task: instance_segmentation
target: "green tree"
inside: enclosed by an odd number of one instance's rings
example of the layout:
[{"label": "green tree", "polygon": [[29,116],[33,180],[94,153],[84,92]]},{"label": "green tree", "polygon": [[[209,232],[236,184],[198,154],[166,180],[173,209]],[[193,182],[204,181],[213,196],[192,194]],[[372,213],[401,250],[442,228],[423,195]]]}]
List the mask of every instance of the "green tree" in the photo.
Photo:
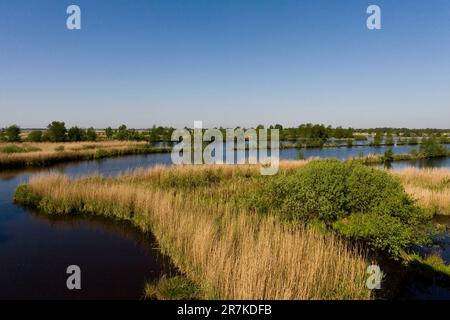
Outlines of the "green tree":
[{"label": "green tree", "polygon": [[347,147],[353,147],[353,140],[349,138],[347,140]]},{"label": "green tree", "polygon": [[2,129],[0,129],[0,142],[6,141],[7,140],[6,138],[5,131],[2,127]]},{"label": "green tree", "polygon": [[150,130],[149,128],[149,142],[157,142],[160,138],[158,131],[158,127],[157,129],[155,125],[154,124]]},{"label": "green tree", "polygon": [[126,124],[125,126],[124,124],[119,127],[117,132],[116,134],[116,138],[119,140],[128,140],[129,134]]},{"label": "green tree", "polygon": [[420,145],[419,152],[422,157],[427,158],[439,157],[448,155],[448,148],[439,143],[438,139],[434,137],[429,137],[431,138],[423,138]]},{"label": "green tree", "polygon": [[69,141],[75,142],[77,141],[81,141],[85,140],[86,136],[84,130],[76,126],[71,128],[68,131],[67,137]]},{"label": "green tree", "polygon": [[386,150],[384,154],[384,162],[392,162],[394,159],[394,154],[392,149],[390,148]]},{"label": "green tree", "polygon": [[382,143],[384,139],[383,134],[381,132],[377,132],[374,138],[373,145],[376,146],[380,146]]},{"label": "green tree", "polygon": [[92,127],[90,128],[88,128],[86,132],[86,139],[89,141],[96,141],[97,137],[97,134],[94,128]]},{"label": "green tree", "polygon": [[54,142],[63,142],[66,140],[66,136],[67,130],[64,122],[54,121],[52,123],[48,125],[47,130],[47,136],[49,141]]},{"label": "green tree", "polygon": [[105,129],[105,133],[106,137],[108,140],[112,140],[114,133],[113,129],[110,127],[109,127]]},{"label": "green tree", "polygon": [[20,136],[21,130],[17,125],[11,125],[10,127],[6,128],[5,132],[6,140],[9,142],[20,142],[21,140]]},{"label": "green tree", "polygon": [[280,124],[276,124],[274,127],[274,128],[279,130],[283,130],[283,126]]},{"label": "green tree", "polygon": [[390,134],[387,134],[385,142],[385,144],[390,146],[394,145],[394,139],[393,135],[389,133]]},{"label": "green tree", "polygon": [[27,140],[31,142],[41,142],[42,140],[42,131],[40,130],[34,130],[29,133],[27,137]]}]

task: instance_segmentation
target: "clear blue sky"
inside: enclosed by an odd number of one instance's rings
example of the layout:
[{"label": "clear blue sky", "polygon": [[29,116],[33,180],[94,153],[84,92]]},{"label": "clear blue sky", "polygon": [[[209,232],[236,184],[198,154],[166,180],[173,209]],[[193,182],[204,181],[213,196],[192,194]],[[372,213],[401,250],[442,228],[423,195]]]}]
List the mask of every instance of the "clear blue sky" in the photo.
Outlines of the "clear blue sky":
[{"label": "clear blue sky", "polygon": [[[292,125],[309,122],[358,127],[390,126],[403,127],[450,127],[450,0],[371,1],[351,0],[132,0],[39,0],[1,0],[0,5],[0,127],[16,123],[24,127],[43,127],[52,120],[64,120],[69,125],[104,127],[125,123],[132,127],[148,127],[154,124],[179,126],[192,125],[194,120],[203,120],[206,126],[244,126],[277,123]],[[369,31],[366,27],[366,9],[369,4],[378,4],[382,10],[382,31]],[[80,5],[82,12],[82,31],[66,30],[66,7],[71,4]]]}]

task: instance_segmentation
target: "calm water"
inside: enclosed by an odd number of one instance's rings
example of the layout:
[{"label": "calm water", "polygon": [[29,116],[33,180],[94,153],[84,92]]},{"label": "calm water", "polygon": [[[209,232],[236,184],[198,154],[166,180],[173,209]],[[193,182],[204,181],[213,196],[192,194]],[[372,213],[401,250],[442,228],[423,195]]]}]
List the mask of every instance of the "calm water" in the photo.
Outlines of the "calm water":
[{"label": "calm water", "polygon": [[[380,146],[378,147],[363,146],[349,148],[345,147],[330,148],[326,148],[292,149],[284,149],[280,150],[280,159],[289,159],[294,160],[299,159],[299,155],[303,154],[304,158],[316,157],[325,158],[336,158],[341,160],[345,160],[351,157],[355,157],[373,155],[383,155],[385,151],[391,148],[395,154],[407,154],[413,149],[418,149],[418,146]],[[444,166],[450,166],[450,162],[447,162]],[[449,161],[450,158],[445,158]]]},{"label": "calm water", "polygon": [[[158,280],[164,273],[169,275],[175,272],[168,259],[159,252],[157,244],[151,235],[145,235],[130,225],[96,217],[70,217],[50,218],[19,207],[12,203],[13,193],[18,184],[26,182],[31,175],[40,172],[57,171],[73,176],[97,173],[112,175],[131,167],[159,164],[164,157],[152,155],[83,162],[56,166],[50,169],[34,171],[14,171],[0,172],[0,299],[46,299],[50,298],[91,299],[137,299],[141,298],[145,281]],[[73,264],[80,266],[82,275],[82,291],[70,291],[66,289],[66,267]]]},{"label": "calm water", "polygon": [[[27,181],[32,174],[56,171],[74,177],[91,174],[115,175],[126,170],[138,167],[150,167],[156,164],[170,164],[170,154],[152,154],[63,164],[39,170],[0,171],[0,299],[25,298],[36,299],[58,298],[100,299],[105,298],[140,299],[145,281],[157,280],[164,274],[171,274],[175,272],[168,258],[160,253],[152,236],[143,234],[130,225],[96,217],[66,217],[52,218],[18,207],[12,203],[13,192],[18,185]],[[387,147],[357,147],[352,148],[308,149],[303,151],[305,157],[330,157],[342,159],[363,154],[383,154]],[[80,265],[82,272],[82,291],[70,291],[66,289],[66,267],[73,264]],[[425,162],[393,163],[397,168],[408,165],[450,167],[450,158]],[[279,152],[282,159],[298,159],[298,149],[284,149]],[[394,153],[405,153],[413,147],[403,146],[394,148]],[[446,258],[449,253],[448,245],[443,253]]]}]

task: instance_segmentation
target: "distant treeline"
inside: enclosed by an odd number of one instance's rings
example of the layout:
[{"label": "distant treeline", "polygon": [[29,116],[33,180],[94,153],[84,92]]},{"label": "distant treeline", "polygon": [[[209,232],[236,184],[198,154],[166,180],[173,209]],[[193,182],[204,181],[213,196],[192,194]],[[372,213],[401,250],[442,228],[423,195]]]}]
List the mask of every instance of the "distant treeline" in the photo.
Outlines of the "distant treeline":
[{"label": "distant treeline", "polygon": [[[280,140],[293,142],[297,144],[309,147],[319,147],[333,140],[346,140],[349,146],[353,145],[353,141],[368,140],[367,133],[374,136],[370,143],[372,145],[394,145],[394,136],[398,136],[396,144],[419,144],[419,137],[441,137],[441,143],[448,143],[450,129],[419,129],[397,128],[380,128],[360,129],[326,126],[322,124],[302,124],[297,127],[284,127],[279,124],[268,126],[259,125],[254,129],[279,129]],[[75,126],[68,129],[63,121],[52,121],[45,130],[31,130],[27,135],[23,135],[20,126],[14,125],[0,130],[0,141],[7,142],[19,142],[23,140],[33,142],[62,142],[108,140],[123,140],[157,142],[170,142],[172,134],[175,128],[170,127],[154,126],[148,129],[141,130],[131,129],[124,125],[114,129],[110,127],[100,130],[92,128],[85,129]],[[225,137],[226,129],[218,127]]]},{"label": "distant treeline", "polygon": [[41,130],[37,129],[29,131],[27,135],[23,137],[21,128],[16,124],[0,130],[0,141],[5,142],[20,142],[24,141],[33,142],[74,142],[85,141],[108,140],[135,141],[147,141],[151,142],[166,141],[170,141],[172,133],[175,129],[164,127],[156,127],[146,130],[142,130],[128,129],[126,125],[122,125],[116,129],[109,127],[105,129],[99,130],[92,128],[85,129],[75,126],[67,129],[64,122],[54,121],[49,124],[45,130]]},{"label": "distant treeline", "polygon": [[395,136],[412,137],[434,136],[438,137],[442,135],[448,134],[450,133],[450,129],[436,129],[430,128],[420,129],[398,128],[382,127],[380,128],[358,129],[353,130],[354,133],[371,133],[378,134],[376,133],[385,134],[391,134]]}]

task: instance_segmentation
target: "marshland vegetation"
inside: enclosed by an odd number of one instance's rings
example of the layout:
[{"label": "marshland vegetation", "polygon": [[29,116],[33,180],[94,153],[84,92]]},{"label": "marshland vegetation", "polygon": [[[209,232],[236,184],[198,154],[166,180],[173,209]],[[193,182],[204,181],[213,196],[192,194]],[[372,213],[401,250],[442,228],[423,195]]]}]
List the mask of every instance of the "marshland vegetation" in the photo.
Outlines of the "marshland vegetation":
[{"label": "marshland vegetation", "polygon": [[101,159],[103,158],[135,154],[163,153],[171,150],[163,147],[153,147],[144,142],[122,141],[100,141],[98,142],[65,142],[57,143],[53,142],[39,143],[0,143],[0,170],[14,168],[37,167],[42,167],[62,162],[78,160]]},{"label": "marshland vegetation", "polygon": [[[425,198],[414,200],[417,196],[409,186],[418,186],[436,192],[447,188],[448,170],[422,172],[421,178],[414,179],[415,173],[384,171],[364,166],[355,161],[345,162],[330,160],[314,161],[283,161],[278,176],[262,178],[256,166],[182,166],[135,170],[114,178],[88,177],[73,180],[61,175],[37,176],[16,190],[15,199],[20,204],[35,207],[48,214],[97,214],[131,221],[145,231],[151,230],[162,248],[186,277],[169,278],[146,287],[147,296],[160,298],[184,296],[200,298],[261,299],[369,299],[374,297],[372,292],[365,288],[366,268],[374,258],[374,252],[380,252],[407,263],[419,263],[408,251],[412,245],[429,243],[434,230],[431,220],[432,214]],[[442,197],[440,205],[445,208],[450,199]],[[446,267],[431,259],[437,269]]]},{"label": "marshland vegetation", "polygon": [[432,212],[432,214],[443,215],[450,215],[450,170],[441,168],[426,168],[422,169],[414,168],[409,168],[401,170],[393,170],[392,174],[400,178],[406,190],[417,202],[419,206]]},{"label": "marshland vegetation", "polygon": [[[23,131],[16,125],[0,130],[0,169],[47,166],[58,162],[78,160],[96,159],[124,155],[169,152],[172,146],[171,137],[174,128],[168,127],[153,127],[146,130],[140,130],[130,129],[123,125],[116,129],[108,128],[99,131],[93,128],[83,129],[75,126],[67,129],[64,122],[54,121],[44,130],[33,130]],[[386,129],[385,133],[377,129],[374,139],[367,142],[369,134],[349,128],[345,129],[341,127],[334,128],[321,125],[303,124],[296,128],[284,128],[280,125],[270,126],[269,129],[279,129],[282,142],[279,148],[284,149],[292,148],[343,147],[351,148],[358,146],[373,147],[399,145],[420,145],[418,149],[409,150],[409,154],[396,154],[391,150],[387,150],[385,155],[361,155],[356,159],[364,164],[379,164],[393,161],[425,159],[449,156],[449,152],[446,146],[450,139],[446,131],[434,129],[410,131],[406,129],[396,132]],[[358,144],[358,141],[366,141],[366,144]],[[397,138],[394,144],[394,132]],[[260,125],[256,129],[264,127]]]},{"label": "marshland vegetation", "polygon": [[[371,297],[371,292],[365,288],[365,272],[369,261],[364,252],[331,234],[324,235],[310,228],[285,223],[276,215],[256,214],[241,204],[239,194],[258,183],[259,169],[247,166],[202,166],[198,167],[158,167],[148,170],[140,170],[115,178],[91,177],[72,181],[65,177],[56,175],[35,177],[26,185],[18,188],[15,196],[18,203],[35,206],[49,214],[92,213],[130,220],[145,230],[152,230],[164,251],[169,254],[180,270],[199,286],[203,298],[262,299],[366,299]],[[282,170],[294,170],[303,166],[303,162],[282,164]]]}]

